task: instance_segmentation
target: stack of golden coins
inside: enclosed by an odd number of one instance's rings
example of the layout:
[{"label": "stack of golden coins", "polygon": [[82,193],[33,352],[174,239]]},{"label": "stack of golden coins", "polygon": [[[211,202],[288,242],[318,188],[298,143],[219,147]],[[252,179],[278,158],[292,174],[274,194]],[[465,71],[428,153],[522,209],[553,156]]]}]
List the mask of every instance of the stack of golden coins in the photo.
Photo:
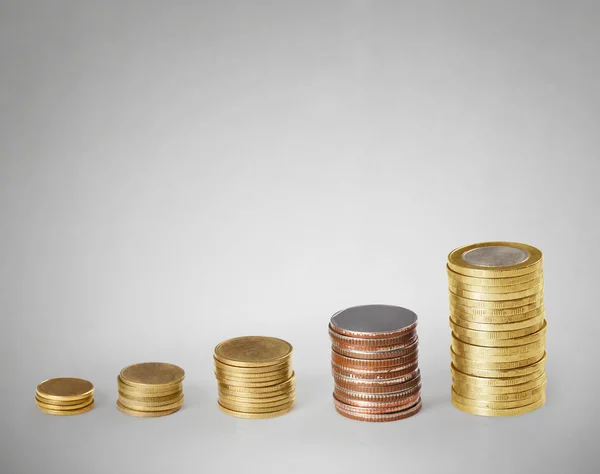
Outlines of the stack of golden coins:
[{"label": "stack of golden coins", "polygon": [[421,378],[418,361],[417,315],[412,311],[401,307],[386,305],[367,305],[353,307],[340,311],[330,318],[329,333],[332,345],[331,363],[334,382],[333,399],[336,411],[343,416],[360,421],[375,422],[395,421],[410,417],[419,412],[421,408]]},{"label": "stack of golden coins", "polygon": [[468,413],[486,416],[507,416],[523,414],[541,407],[546,399],[545,347],[546,329],[543,289],[542,253],[532,246],[509,242],[488,242],[458,248],[449,254],[447,267],[450,305],[450,326],[452,330],[451,358],[452,388],[452,402],[457,408]]},{"label": "stack of golden coins", "polygon": [[94,387],[92,383],[86,380],[75,378],[57,378],[44,381],[37,386],[35,398],[36,404],[41,411],[48,414],[63,416],[77,415],[90,411],[94,405]]},{"label": "stack of golden coins", "polygon": [[257,336],[248,336],[228,340],[217,345],[214,351],[214,368],[217,381],[219,398],[218,403],[220,409],[227,414],[242,418],[271,418],[287,413],[293,408],[295,401],[295,376],[291,364],[292,346],[287,342],[276,338]]},{"label": "stack of golden coins", "polygon": [[118,397],[117,406],[120,411],[128,415],[140,417],[157,417],[169,415],[176,412],[182,407],[184,400],[183,388],[182,384],[185,373],[180,367],[166,363],[151,362],[153,363],[142,363],[129,366],[123,369],[117,379],[118,385]]}]

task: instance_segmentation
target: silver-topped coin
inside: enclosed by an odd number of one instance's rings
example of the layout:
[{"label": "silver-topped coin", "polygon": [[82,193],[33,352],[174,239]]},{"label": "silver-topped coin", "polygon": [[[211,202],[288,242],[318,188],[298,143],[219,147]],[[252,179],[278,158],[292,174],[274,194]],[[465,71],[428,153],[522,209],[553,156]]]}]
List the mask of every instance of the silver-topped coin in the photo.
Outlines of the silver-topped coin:
[{"label": "silver-topped coin", "polygon": [[408,309],[400,307],[388,305],[364,305],[349,308],[340,311],[331,317],[330,324],[332,329],[336,332],[340,334],[352,337],[371,338],[377,338],[394,337],[402,334],[415,328],[417,323],[417,315],[412,311]]},{"label": "silver-topped coin", "polygon": [[497,245],[499,246],[491,246],[475,248],[466,252],[462,255],[462,259],[470,265],[486,267],[503,267],[517,265],[526,261],[529,257],[529,253],[525,250],[514,247]]}]

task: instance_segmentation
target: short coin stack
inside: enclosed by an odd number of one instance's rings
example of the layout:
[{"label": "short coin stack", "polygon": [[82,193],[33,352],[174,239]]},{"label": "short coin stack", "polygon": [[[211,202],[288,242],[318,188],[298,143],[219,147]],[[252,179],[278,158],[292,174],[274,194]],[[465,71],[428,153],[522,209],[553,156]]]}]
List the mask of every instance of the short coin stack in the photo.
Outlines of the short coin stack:
[{"label": "short coin stack", "polygon": [[217,345],[214,351],[214,366],[219,396],[219,408],[227,414],[242,418],[271,418],[287,413],[293,408],[295,401],[295,376],[291,365],[292,346],[284,340],[269,337],[255,336],[248,336],[228,340]]},{"label": "short coin stack", "polygon": [[452,330],[451,369],[453,382],[452,401],[457,408],[468,413],[486,416],[507,416],[523,414],[534,410],[544,405],[546,384],[545,359],[546,322],[543,295],[542,253],[529,245],[507,242],[488,242],[458,248],[449,254],[447,267],[450,304],[450,326]]},{"label": "short coin stack", "polygon": [[139,417],[157,417],[169,415],[179,410],[184,402],[183,388],[182,384],[185,374],[180,367],[167,363],[152,362],[132,365],[123,369],[117,379],[118,385],[118,397],[117,406],[120,411],[128,415]]},{"label": "short coin stack", "polygon": [[90,411],[94,405],[94,387],[92,383],[86,380],[75,378],[57,378],[47,380],[39,384],[36,389],[35,401],[39,409],[44,413],[61,416],[77,415]]},{"label": "short coin stack", "polygon": [[418,366],[418,339],[416,331],[417,315],[408,309],[385,305],[367,305],[349,308],[336,313],[330,320],[329,333],[332,344],[332,372],[335,384],[333,398],[336,410],[345,417],[362,421],[377,422],[394,421],[409,417],[417,413],[421,407],[421,378]]}]

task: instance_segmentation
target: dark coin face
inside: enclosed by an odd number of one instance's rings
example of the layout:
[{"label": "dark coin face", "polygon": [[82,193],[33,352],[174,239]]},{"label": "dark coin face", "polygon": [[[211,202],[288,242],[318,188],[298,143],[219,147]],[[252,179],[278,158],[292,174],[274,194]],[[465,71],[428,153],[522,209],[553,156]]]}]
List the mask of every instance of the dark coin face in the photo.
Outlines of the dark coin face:
[{"label": "dark coin face", "polygon": [[490,246],[477,248],[467,251],[462,255],[462,259],[469,264],[476,266],[489,267],[502,267],[516,265],[525,261],[529,258],[529,254],[524,250],[514,247],[497,245],[499,246]]},{"label": "dark coin face", "polygon": [[343,334],[350,334],[363,335],[367,337],[385,336],[390,334],[397,333],[413,328],[417,320],[417,315],[412,311],[401,307],[385,305],[366,305],[348,308],[337,313],[331,318],[331,324],[333,329]]}]

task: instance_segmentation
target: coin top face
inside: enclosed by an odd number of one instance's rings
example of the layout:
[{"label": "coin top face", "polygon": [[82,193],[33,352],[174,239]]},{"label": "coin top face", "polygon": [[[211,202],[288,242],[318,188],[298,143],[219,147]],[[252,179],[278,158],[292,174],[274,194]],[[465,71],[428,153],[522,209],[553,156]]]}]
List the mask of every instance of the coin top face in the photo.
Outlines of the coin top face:
[{"label": "coin top face", "polygon": [[221,343],[215,348],[215,355],[222,360],[243,363],[266,363],[275,362],[289,356],[292,351],[292,346],[287,342],[277,338],[258,336],[246,336],[228,340]]},{"label": "coin top face", "polygon": [[415,325],[418,316],[412,311],[401,307],[386,305],[365,305],[348,308],[337,313],[331,318],[331,325],[342,330],[357,333],[365,333],[372,334],[397,332]]},{"label": "coin top face", "polygon": [[513,247],[501,245],[492,246],[476,248],[468,251],[462,255],[462,259],[469,264],[476,266],[489,267],[503,267],[517,265],[526,261],[529,257],[529,253],[525,250]]},{"label": "coin top face", "polygon": [[40,394],[53,397],[83,397],[92,393],[94,389],[93,384],[89,381],[77,378],[56,378],[44,381],[38,385],[37,390]]},{"label": "coin top face", "polygon": [[135,364],[127,367],[122,370],[120,375],[123,380],[132,383],[154,385],[163,385],[181,382],[185,374],[183,369],[175,365],[158,362],[145,363]]}]

